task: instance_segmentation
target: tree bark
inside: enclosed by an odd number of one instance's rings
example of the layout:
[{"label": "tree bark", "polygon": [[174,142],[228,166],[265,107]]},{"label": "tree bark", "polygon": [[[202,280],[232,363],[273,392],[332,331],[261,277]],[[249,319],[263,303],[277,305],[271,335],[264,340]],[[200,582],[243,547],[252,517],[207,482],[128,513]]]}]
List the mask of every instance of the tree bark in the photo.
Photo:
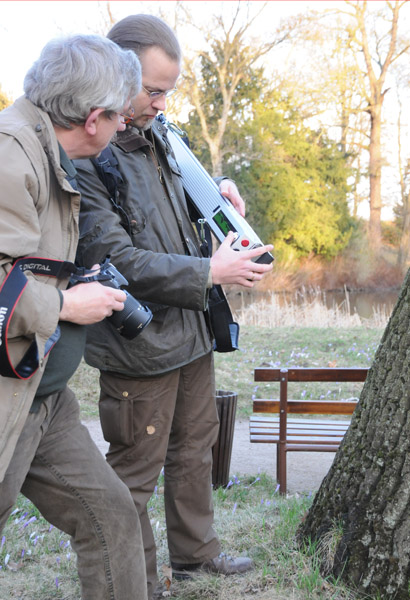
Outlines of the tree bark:
[{"label": "tree bark", "polygon": [[357,587],[358,591],[375,597],[378,592],[383,599],[408,600],[410,575],[410,339],[410,275],[409,271],[371,367],[349,429],[328,474],[324,480],[307,515],[298,532],[298,539],[303,544],[308,538],[318,541],[318,551],[323,573],[332,574]]}]

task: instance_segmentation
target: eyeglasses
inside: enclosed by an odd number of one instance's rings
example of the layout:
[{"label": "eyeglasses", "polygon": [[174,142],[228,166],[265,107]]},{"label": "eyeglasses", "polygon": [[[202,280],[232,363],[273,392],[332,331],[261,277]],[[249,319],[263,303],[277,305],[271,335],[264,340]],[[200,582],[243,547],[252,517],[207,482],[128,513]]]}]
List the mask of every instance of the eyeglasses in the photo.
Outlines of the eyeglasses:
[{"label": "eyeglasses", "polygon": [[130,107],[127,113],[118,113],[119,116],[122,117],[123,121],[123,123],[127,125],[128,124],[132,122],[135,114],[135,111],[133,107]]},{"label": "eyeglasses", "polygon": [[167,98],[174,94],[177,90],[177,86],[172,89],[164,91],[150,91],[147,89],[142,85],[141,87],[152,100],[160,97],[163,96]]}]

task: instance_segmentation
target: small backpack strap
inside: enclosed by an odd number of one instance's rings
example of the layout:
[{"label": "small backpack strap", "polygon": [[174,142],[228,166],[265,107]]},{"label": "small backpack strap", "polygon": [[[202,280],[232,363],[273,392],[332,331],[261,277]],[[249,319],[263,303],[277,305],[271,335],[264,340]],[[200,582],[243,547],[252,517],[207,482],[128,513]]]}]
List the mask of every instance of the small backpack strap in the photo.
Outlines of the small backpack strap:
[{"label": "small backpack strap", "polygon": [[131,224],[127,214],[118,202],[119,194],[118,185],[124,181],[121,173],[118,168],[118,161],[111,149],[108,145],[97,158],[92,158],[91,160],[97,170],[98,176],[108,191],[112,205],[121,218],[121,224],[130,236],[131,234]]}]

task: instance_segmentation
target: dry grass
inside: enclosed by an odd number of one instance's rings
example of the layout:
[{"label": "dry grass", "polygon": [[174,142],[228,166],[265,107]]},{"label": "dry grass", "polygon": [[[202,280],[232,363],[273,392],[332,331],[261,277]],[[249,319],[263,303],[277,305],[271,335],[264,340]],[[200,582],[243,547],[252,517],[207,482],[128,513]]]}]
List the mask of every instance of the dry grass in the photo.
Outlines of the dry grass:
[{"label": "dry grass", "polygon": [[347,328],[364,326],[370,328],[384,328],[387,324],[390,315],[383,306],[375,306],[371,317],[367,319],[362,318],[355,312],[351,315],[349,293],[345,289],[345,299],[339,304],[334,303],[330,308],[326,305],[326,293],[318,288],[302,288],[290,299],[272,292],[268,294],[267,298],[240,308],[234,311],[235,319],[242,325],[264,326],[269,328],[286,327],[298,327]]}]

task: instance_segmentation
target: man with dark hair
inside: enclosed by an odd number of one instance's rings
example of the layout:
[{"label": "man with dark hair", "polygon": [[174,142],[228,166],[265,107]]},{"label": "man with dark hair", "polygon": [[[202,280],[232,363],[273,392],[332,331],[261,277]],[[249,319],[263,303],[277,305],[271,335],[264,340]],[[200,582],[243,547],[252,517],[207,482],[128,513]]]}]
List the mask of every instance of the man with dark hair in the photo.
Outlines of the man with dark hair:
[{"label": "man with dark hair", "polygon": [[[100,416],[105,439],[110,442],[107,460],[130,489],[140,516],[145,548],[149,597],[153,596],[157,578],[155,542],[146,507],[164,465],[164,489],[168,545],[174,577],[186,577],[200,569],[227,574],[242,572],[252,567],[248,557],[234,558],[221,553],[220,543],[214,530],[211,480],[212,451],[218,432],[211,331],[207,320],[208,294],[213,284],[234,283],[250,288],[272,267],[251,261],[272,248],[267,246],[245,252],[235,252],[230,246],[234,238],[231,232],[211,258],[203,257],[190,218],[179,169],[167,140],[165,127],[154,117],[166,107],[166,97],[173,92],[180,72],[180,46],[172,30],[161,19],[148,15],[133,15],[122,20],[110,30],[108,37],[119,45],[137,53],[142,66],[142,90],[132,102],[135,113],[129,128],[116,136],[111,146],[121,177],[117,192],[111,193],[99,178],[97,169],[91,161],[76,161],[83,201],[80,218],[82,234],[78,257],[81,264],[90,264],[108,253],[129,282],[129,292],[149,303],[154,315],[150,326],[135,341],[124,341],[102,323],[89,328],[85,357],[88,363],[101,371]],[[233,182],[221,177],[220,189],[243,215],[244,204]]]},{"label": "man with dark hair", "polygon": [[0,113],[0,178],[2,189],[0,204],[0,301],[1,305],[0,340],[0,531],[4,526],[20,491],[30,499],[48,521],[70,535],[76,553],[83,600],[145,600],[147,596],[144,556],[138,515],[127,486],[121,482],[106,462],[79,419],[79,405],[66,384],[80,362],[85,342],[85,325],[99,321],[124,307],[125,293],[96,282],[83,283],[67,289],[76,253],[80,202],[72,159],[98,155],[116,132],[124,130],[131,99],[140,89],[141,71],[136,55],[99,36],[72,36],[49,42],[26,76],[24,83],[25,96]]}]

